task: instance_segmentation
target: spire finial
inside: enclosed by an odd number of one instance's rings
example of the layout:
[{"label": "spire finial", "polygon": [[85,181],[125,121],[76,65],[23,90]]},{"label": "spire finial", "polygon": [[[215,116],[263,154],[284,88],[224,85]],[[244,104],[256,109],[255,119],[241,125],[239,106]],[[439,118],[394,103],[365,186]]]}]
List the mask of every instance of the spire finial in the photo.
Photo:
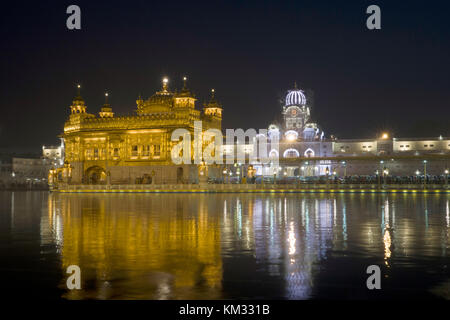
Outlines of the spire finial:
[{"label": "spire finial", "polygon": [[163,91],[167,91],[168,87],[168,78],[166,77],[164,78],[163,79]]},{"label": "spire finial", "polygon": [[215,89],[213,89],[215,88],[211,89],[211,100],[214,100],[215,96]]},{"label": "spire finial", "polygon": [[297,90],[298,88],[297,87],[297,83],[298,82],[294,81],[294,89]]},{"label": "spire finial", "polygon": [[105,92],[105,105],[108,104],[108,96],[109,96],[108,92]]},{"label": "spire finial", "polygon": [[187,89],[187,78],[185,75],[183,78],[183,89]]},{"label": "spire finial", "polygon": [[74,99],[73,101],[83,101],[83,98],[81,96],[81,85],[79,84],[76,85],[77,89],[77,94]]}]

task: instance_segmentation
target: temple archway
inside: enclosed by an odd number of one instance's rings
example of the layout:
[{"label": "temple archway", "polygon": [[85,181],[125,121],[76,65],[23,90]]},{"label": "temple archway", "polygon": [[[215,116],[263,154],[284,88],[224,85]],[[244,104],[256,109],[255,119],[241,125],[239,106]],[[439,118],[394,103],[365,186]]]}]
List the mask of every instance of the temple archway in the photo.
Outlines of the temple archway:
[{"label": "temple archway", "polygon": [[286,158],[298,158],[299,156],[299,152],[295,149],[291,148],[284,151],[286,152],[283,153],[283,157]]},{"label": "temple archway", "polygon": [[304,156],[307,157],[314,157],[315,155],[314,149],[313,151],[311,148],[309,148],[304,152]]},{"label": "temple archway", "polygon": [[97,166],[93,166],[93,167],[88,168],[85,173],[86,181],[89,184],[101,184],[106,183],[106,174],[105,170],[101,167]]}]

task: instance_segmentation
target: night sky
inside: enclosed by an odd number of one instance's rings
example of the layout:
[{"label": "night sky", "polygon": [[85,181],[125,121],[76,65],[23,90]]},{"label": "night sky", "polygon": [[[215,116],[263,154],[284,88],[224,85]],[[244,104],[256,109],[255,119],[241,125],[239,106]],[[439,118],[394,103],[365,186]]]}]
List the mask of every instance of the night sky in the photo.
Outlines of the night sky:
[{"label": "night sky", "polygon": [[[110,102],[116,114],[133,114],[136,107],[135,100],[140,93],[146,99],[159,89],[164,76],[170,77],[170,89],[180,88],[185,74],[189,79],[189,86],[196,94],[200,104],[209,99],[209,89],[215,88],[217,97],[224,107],[223,128],[266,128],[281,112],[280,101],[296,80],[301,88],[314,91],[314,118],[328,135],[333,134],[341,138],[374,138],[381,130],[389,130],[396,137],[450,135],[450,80],[450,9],[446,2],[428,1],[253,1],[196,2],[192,1],[40,1],[15,1],[2,6],[1,90],[0,149],[5,150],[15,148],[38,150],[42,144],[55,144],[70,111],[69,106],[76,93],[75,85],[80,82],[89,113],[97,113],[104,101],[104,91],[110,92]],[[374,3],[381,7],[382,29],[373,31],[366,29],[366,7]],[[72,4],[80,5],[82,30],[67,30],[66,25],[66,8]]]}]

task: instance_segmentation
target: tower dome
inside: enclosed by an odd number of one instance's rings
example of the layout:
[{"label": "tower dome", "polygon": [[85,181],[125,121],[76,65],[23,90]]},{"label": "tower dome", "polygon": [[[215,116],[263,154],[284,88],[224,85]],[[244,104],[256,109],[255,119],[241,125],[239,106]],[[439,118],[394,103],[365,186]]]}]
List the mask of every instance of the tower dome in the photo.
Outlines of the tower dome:
[{"label": "tower dome", "polygon": [[289,90],[285,100],[285,107],[287,107],[293,105],[298,106],[302,106],[306,105],[306,99],[305,95],[303,91],[297,88],[297,84],[295,81],[294,85],[294,89],[293,90]]},{"label": "tower dome", "polygon": [[163,85],[162,90],[155,93],[150,98],[145,101],[143,101],[140,99],[137,100],[138,108],[138,113],[141,115],[157,113],[168,113],[173,106],[174,97],[173,93],[168,90],[168,79],[164,77],[163,81]]},{"label": "tower dome", "polygon": [[306,99],[305,95],[303,91],[298,89],[293,89],[295,90],[289,90],[287,96],[286,94],[285,105],[286,107],[291,105],[302,106],[306,105]]}]

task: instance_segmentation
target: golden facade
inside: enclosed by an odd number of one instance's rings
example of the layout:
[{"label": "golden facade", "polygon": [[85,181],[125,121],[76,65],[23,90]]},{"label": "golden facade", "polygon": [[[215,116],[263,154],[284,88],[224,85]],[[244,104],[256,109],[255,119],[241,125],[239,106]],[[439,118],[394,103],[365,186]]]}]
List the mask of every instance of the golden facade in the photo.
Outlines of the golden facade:
[{"label": "golden facade", "polygon": [[185,129],[194,134],[194,121],[202,121],[202,132],[212,128],[221,130],[222,110],[221,106],[215,99],[213,90],[210,102],[204,106],[202,111],[196,109],[196,98],[186,86],[186,78],[184,78],[184,85],[180,92],[171,92],[168,87],[168,80],[164,78],[162,89],[146,100],[139,97],[136,102],[136,115],[130,116],[116,116],[108,103],[107,98],[98,116],[88,113],[86,105],[79,92],[72,103],[70,116],[64,127],[65,155],[66,164],[64,169],[50,173],[51,181],[60,180],[71,183],[98,184],[111,184],[157,183],[167,183],[198,182],[198,168],[193,165],[174,166],[171,159],[171,149],[177,142],[171,140],[172,132],[177,129]]}]

